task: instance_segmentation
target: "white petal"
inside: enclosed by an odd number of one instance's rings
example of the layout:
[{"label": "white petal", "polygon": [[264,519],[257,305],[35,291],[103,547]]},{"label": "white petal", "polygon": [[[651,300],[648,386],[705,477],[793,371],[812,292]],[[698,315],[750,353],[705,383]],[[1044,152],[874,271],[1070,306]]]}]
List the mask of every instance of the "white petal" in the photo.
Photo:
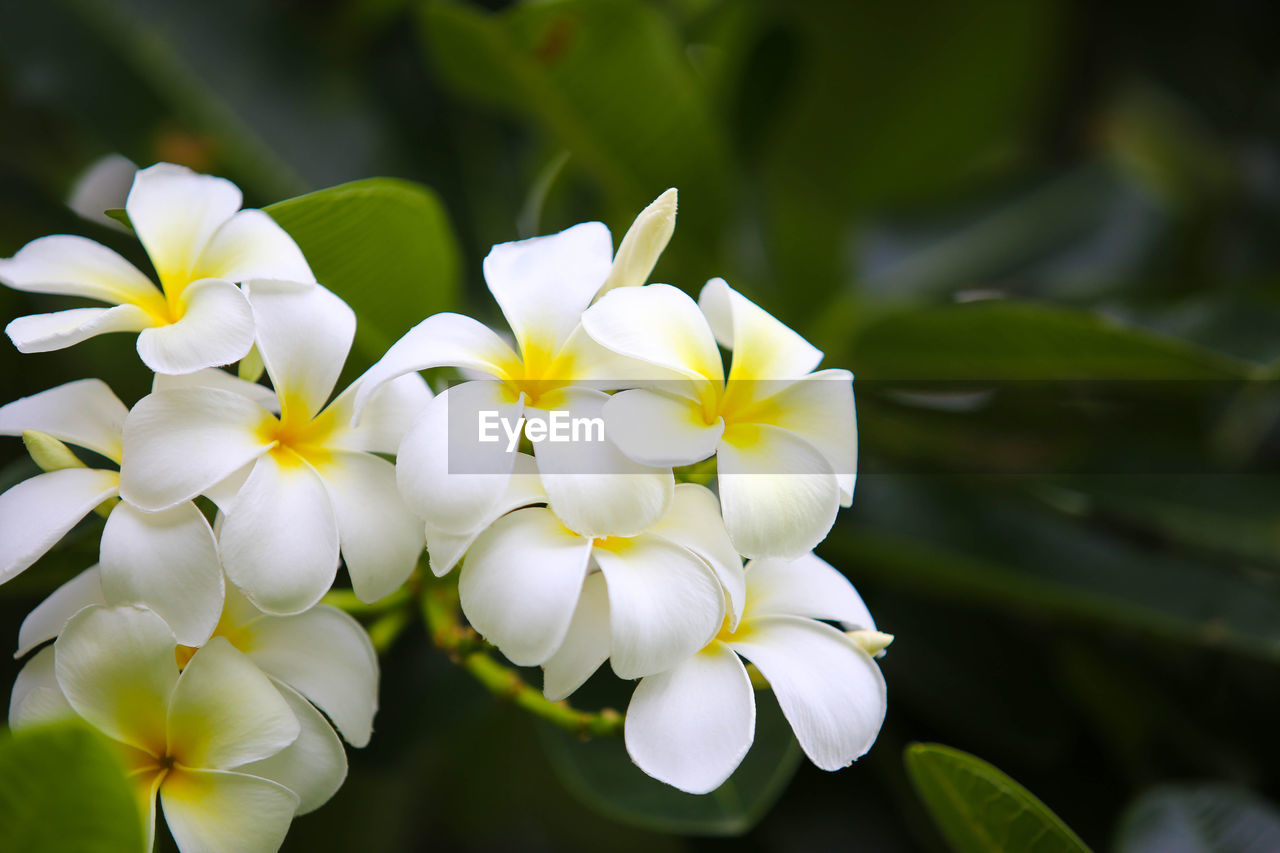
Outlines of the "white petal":
[{"label": "white petal", "polygon": [[56,675],[59,686],[77,713],[108,736],[160,757],[166,749],[166,710],[179,674],[175,654],[177,642],[167,625],[154,612],[129,606],[85,608],[71,618],[54,644]]},{"label": "white petal", "polygon": [[823,354],[791,329],[729,286],[723,279],[714,278],[705,285],[699,297],[699,304],[719,343],[734,354],[728,381],[778,380],[798,378],[812,371],[822,359]]},{"label": "white petal", "polygon": [[631,758],[646,774],[688,793],[705,794],[718,788],[740,764],[754,740],[755,706],[750,680],[739,658],[721,643],[715,643],[673,669],[641,680],[628,706],[625,722],[625,744]]},{"label": "white petal", "polygon": [[339,534],[331,502],[322,480],[310,466],[289,452],[282,463],[273,452],[260,458],[229,509],[218,536],[227,577],[259,608],[269,613],[286,614],[300,612],[316,604],[332,584],[339,564]]},{"label": "white petal", "polygon": [[22,656],[38,645],[56,637],[70,618],[85,607],[106,604],[101,585],[99,568],[93,565],[59,587],[27,615],[20,627],[18,642],[19,648],[16,656]]},{"label": "white petal", "polygon": [[197,259],[216,230],[239,209],[242,199],[239,188],[225,179],[195,173],[185,167],[163,163],[138,171],[125,206],[131,224],[146,250],[165,288],[173,295],[192,280],[191,273]]},{"label": "white petal", "polygon": [[118,489],[119,478],[116,472],[82,468],[69,468],[38,475],[15,485],[0,495],[0,583],[10,579],[30,566],[51,548],[84,517],[102,502],[114,496]]},{"label": "white petal", "polygon": [[[667,513],[672,499],[674,480],[671,470],[642,465],[629,459],[609,441],[594,440],[600,436],[588,428],[578,441],[542,441],[534,444],[534,450],[551,508],[567,527],[585,536],[593,537],[633,535],[650,527]],[[559,393],[556,409],[571,419],[603,419],[603,403],[610,398],[601,392],[580,388],[569,388]],[[547,412],[536,413],[531,409],[529,416],[551,417]]]},{"label": "white petal", "polygon": [[113,304],[131,304],[161,312],[164,308],[164,296],[155,285],[135,267],[115,252],[100,244],[82,237],[67,235],[54,235],[37,239],[24,246],[14,257],[0,261],[0,282],[22,291],[85,297]]},{"label": "white petal", "polygon": [[472,626],[517,665],[530,666],[545,663],[559,647],[567,631],[581,591],[591,551],[591,541],[573,534],[548,510],[536,506],[503,516],[482,534],[472,546],[461,572],[459,584],[462,609]]},{"label": "white petal", "polygon": [[749,557],[796,557],[809,551],[823,539],[831,528],[839,508],[840,494],[838,481],[825,457],[812,446],[793,434],[775,427],[749,424],[731,427],[722,440],[718,454],[718,482],[724,517],[731,539],[739,552]]},{"label": "white petal", "polygon": [[730,628],[736,627],[742,614],[746,597],[746,581],[741,559],[729,538],[721,513],[720,504],[711,489],[692,483],[684,483],[676,486],[671,509],[665,517],[645,534],[662,538],[689,550],[701,558],[712,568],[728,599]]},{"label": "white petal", "polygon": [[299,737],[283,750],[268,758],[241,766],[239,771],[275,781],[299,795],[298,815],[307,813],[326,803],[341,786],[347,775],[347,760],[341,742],[328,722],[307,700],[288,686],[277,683],[276,687],[288,702],[301,726]]},{"label": "white petal", "polygon": [[74,716],[75,712],[62,693],[57,683],[54,664],[55,658],[54,649],[50,647],[40,651],[27,662],[19,672],[12,689],[8,720],[10,728],[14,729]]},{"label": "white petal", "polygon": [[699,404],[687,398],[643,389],[624,390],[612,396],[603,406],[607,437],[630,459],[643,464],[655,466],[682,466],[702,461],[714,454],[725,427],[723,419],[717,416],[712,424],[706,422]]},{"label": "white petal", "polygon": [[101,592],[111,604],[139,604],[150,608],[164,618],[181,644],[199,647],[210,637],[222,613],[224,597],[224,579],[213,532],[200,510],[190,501],[156,513],[145,513],[124,502],[116,506],[106,522],[101,539]]},{"label": "white petal", "polygon": [[397,489],[395,466],[383,459],[364,453],[336,452],[318,469],[331,501],[338,528],[341,551],[357,597],[366,602],[376,601],[400,587],[412,572],[424,546],[423,525],[406,507]]},{"label": "white petal", "polygon": [[[427,404],[402,441],[397,458],[398,486],[408,506],[432,528],[451,533],[471,532],[493,517],[492,513],[504,493],[518,453],[511,449],[502,423],[515,430],[524,408],[519,400],[511,404],[501,383],[483,380],[462,383],[443,392]],[[492,413],[497,441],[479,441],[481,413]]]},{"label": "white petal", "polygon": [[609,658],[611,641],[608,598],[604,575],[598,572],[587,577],[568,629],[561,646],[544,665],[544,694],[551,702],[565,699],[587,680]]},{"label": "white petal", "polygon": [[806,755],[821,769],[834,770],[846,766],[867,752],[876,738],[886,712],[886,690],[883,678],[872,658],[833,627],[800,617],[778,616],[751,620],[730,641],[730,646],[756,665],[770,684]]},{"label": "white petal", "polygon": [[620,243],[607,279],[600,293],[622,286],[639,286],[645,284],[674,231],[677,208],[677,189],[671,188],[664,192],[638,215]]},{"label": "white petal", "polygon": [[266,673],[296,689],[324,711],[351,744],[361,748],[369,742],[374,714],[377,710],[379,669],[375,651],[364,629],[349,615],[329,606],[321,605],[297,615],[284,617],[256,616],[249,622],[235,627],[238,646]]},{"label": "white petal", "polygon": [[121,435],[128,410],[106,384],[98,379],[84,379],[67,383],[9,403],[0,408],[0,435],[20,436],[24,431],[31,430],[46,433],[62,441],[87,448],[118,462],[121,454]]},{"label": "white petal", "polygon": [[323,287],[284,281],[256,280],[245,283],[244,287],[253,308],[258,349],[283,407],[296,406],[309,418],[317,414],[328,400],[344,364],[354,336],[356,324],[355,314],[343,300]]},{"label": "white petal", "polygon": [[153,392],[195,388],[214,388],[235,393],[255,402],[269,412],[279,414],[279,401],[274,391],[266,386],[244,380],[224,370],[213,368],[208,368],[185,374],[155,374],[152,386]]},{"label": "white petal", "polygon": [[790,431],[814,446],[828,459],[840,482],[843,506],[851,504],[857,466],[858,449],[856,416],[853,393],[853,376],[849,371],[833,369],[815,372],[792,384],[769,400],[770,424]]},{"label": "white petal", "polygon": [[215,637],[195,653],[179,678],[171,696],[167,719],[169,753],[181,765],[194,768],[229,769],[274,755],[296,740],[300,732],[300,724],[284,698],[266,675],[224,637]]},{"label": "white petal", "polygon": [[220,225],[202,251],[191,273],[193,278],[217,278],[239,283],[252,279],[275,279],[314,284],[315,278],[302,253],[290,235],[262,210],[240,210]]},{"label": "white petal", "polygon": [[170,831],[181,853],[275,853],[282,844],[300,800],[292,791],[273,781],[236,772],[183,769],[166,775],[160,790],[163,812]]},{"label": "white petal", "polygon": [[105,214],[107,210],[123,208],[138,168],[136,164],[121,154],[112,153],[103,156],[91,163],[76,179],[66,205],[80,217],[106,227],[125,233],[131,233],[128,228]]},{"label": "white petal", "polygon": [[628,540],[612,539],[597,545],[593,553],[606,579],[610,609],[611,643],[610,662],[615,673],[623,679],[638,678],[667,670],[698,651],[714,638],[724,621],[725,601],[720,585],[707,565],[693,553],[656,537],[643,536]]},{"label": "white petal", "polygon": [[357,426],[349,427],[359,380],[339,395],[330,406],[335,423],[335,430],[329,440],[330,446],[346,449],[391,454],[395,454],[410,427],[433,397],[425,379],[417,373],[409,373],[398,377],[380,386],[370,399]]},{"label": "white petal", "polygon": [[143,363],[157,373],[185,374],[210,367],[229,364],[244,358],[254,343],[254,317],[247,300],[239,288],[229,282],[217,279],[200,279],[184,289],[178,299],[181,315],[177,321],[143,330],[138,337],[137,348]]},{"label": "white petal", "polygon": [[607,228],[600,222],[589,222],[573,226],[557,234],[495,245],[483,261],[483,273],[490,290],[507,320],[526,361],[536,352],[544,356],[554,355],[578,323],[581,316],[608,276],[612,262],[612,240]]},{"label": "white petal", "polygon": [[478,536],[495,520],[505,514],[519,508],[546,502],[546,497],[534,458],[525,454],[517,454],[514,469],[507,482],[506,490],[495,506],[490,509],[487,517],[474,529],[464,533],[451,533],[438,530],[428,525],[425,530],[427,544],[432,572],[438,577],[443,577],[455,566]]},{"label": "white petal", "polygon": [[[661,368],[673,377],[681,376],[698,381],[719,382],[723,377],[723,364],[712,331],[697,305],[688,295],[670,285],[656,284],[638,288],[623,288],[609,292],[582,315],[582,326],[593,339],[610,350]],[[663,374],[655,374],[655,378],[664,378]]]},{"label": "white petal", "polygon": [[786,615],[841,622],[848,629],[876,630],[875,623],[852,583],[834,567],[811,552],[793,560],[771,559],[756,560],[749,564],[746,571],[747,593],[751,618],[767,615]]},{"label": "white petal", "polygon": [[275,421],[268,411],[240,394],[215,388],[192,388],[154,393],[137,402],[126,420],[123,438],[123,462],[120,475],[122,496],[129,502],[145,510],[160,510],[190,499],[231,475],[267,450],[274,440],[261,434],[262,427]]},{"label": "white petal", "polygon": [[127,304],[108,308],[80,308],[51,313],[18,317],[8,324],[5,331],[17,350],[27,354],[59,350],[99,335],[114,332],[127,332],[145,330],[157,323],[152,317],[136,306]]},{"label": "white petal", "polygon": [[519,359],[507,343],[486,326],[469,317],[453,313],[440,313],[427,318],[415,326],[390,348],[384,356],[364,374],[360,381],[354,404],[355,416],[359,417],[375,391],[384,383],[404,374],[441,366],[450,366],[478,371],[487,375],[502,378],[521,369]]}]

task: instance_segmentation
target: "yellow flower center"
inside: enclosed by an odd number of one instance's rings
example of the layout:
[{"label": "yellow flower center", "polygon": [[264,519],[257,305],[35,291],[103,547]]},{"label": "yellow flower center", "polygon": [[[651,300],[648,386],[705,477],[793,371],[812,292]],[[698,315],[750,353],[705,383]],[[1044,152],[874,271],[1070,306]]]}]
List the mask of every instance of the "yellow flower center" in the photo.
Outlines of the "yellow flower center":
[{"label": "yellow flower center", "polygon": [[258,437],[265,443],[274,443],[271,453],[278,463],[285,465],[301,464],[304,460],[314,465],[323,463],[330,455],[329,443],[336,426],[334,413],[326,409],[313,418],[308,416],[306,406],[296,397],[286,394],[281,397],[281,417],[267,416],[258,428]]}]

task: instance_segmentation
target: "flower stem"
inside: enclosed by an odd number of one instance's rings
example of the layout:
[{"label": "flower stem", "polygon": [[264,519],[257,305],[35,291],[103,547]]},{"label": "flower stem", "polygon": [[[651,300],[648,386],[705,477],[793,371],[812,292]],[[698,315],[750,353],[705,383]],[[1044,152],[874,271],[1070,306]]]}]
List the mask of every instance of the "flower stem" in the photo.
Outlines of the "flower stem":
[{"label": "flower stem", "polygon": [[510,701],[531,714],[581,737],[621,736],[624,716],[609,707],[594,713],[576,709],[564,701],[551,702],[538,690],[528,684],[517,670],[498,661],[489,652],[490,646],[470,627],[462,624],[459,612],[458,592],[454,584],[444,580],[433,580],[428,573],[424,573],[425,582],[421,585],[422,610],[428,633],[435,645],[444,651],[496,697]]}]

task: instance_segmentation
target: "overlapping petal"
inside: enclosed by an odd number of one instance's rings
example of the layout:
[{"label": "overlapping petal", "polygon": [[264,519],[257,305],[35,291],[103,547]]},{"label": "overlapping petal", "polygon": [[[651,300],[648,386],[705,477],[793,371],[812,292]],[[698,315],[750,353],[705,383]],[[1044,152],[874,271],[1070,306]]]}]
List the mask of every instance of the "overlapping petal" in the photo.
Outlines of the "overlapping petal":
[{"label": "overlapping petal", "polygon": [[648,536],[627,540],[609,540],[596,546],[593,554],[607,581],[611,632],[611,666],[620,678],[637,678],[667,670],[705,646],[716,634],[724,620],[726,598],[710,568],[697,555],[662,539]]},{"label": "overlapping petal", "polygon": [[21,657],[40,644],[57,637],[69,619],[85,607],[107,603],[102,590],[99,567],[94,565],[60,586],[29,613],[20,626],[16,656]]},{"label": "overlapping petal", "polygon": [[46,433],[62,441],[90,449],[119,463],[121,452],[121,435],[128,410],[106,384],[98,379],[84,379],[63,384],[39,393],[13,401],[0,408],[0,435],[18,436],[29,430]]},{"label": "overlapping petal", "polygon": [[245,287],[256,324],[257,346],[284,410],[295,408],[308,419],[314,417],[328,400],[344,364],[354,338],[356,319],[353,311],[343,300],[323,287],[292,282],[261,279],[246,282]]},{"label": "overlapping petal", "polygon": [[847,629],[876,630],[875,622],[853,585],[844,575],[816,555],[809,553],[793,560],[763,559],[753,561],[746,570],[747,595],[752,618],[769,615],[786,615],[841,622]]},{"label": "overlapping petal", "polygon": [[604,575],[598,572],[589,575],[585,581],[568,629],[559,649],[544,665],[543,693],[550,701],[558,701],[567,697],[586,681],[610,656],[611,636],[609,613],[609,600]]},{"label": "overlapping petal", "polygon": [[749,557],[796,557],[813,549],[826,535],[833,525],[840,503],[839,483],[826,458],[812,446],[792,433],[772,426],[747,424],[730,427],[723,438],[717,455],[719,488],[725,522],[732,540],[739,552]]},{"label": "overlapping petal", "polygon": [[250,209],[237,212],[220,225],[203,248],[191,271],[192,278],[216,278],[238,283],[251,279],[274,279],[314,284],[315,278],[301,251],[291,237],[266,212]]},{"label": "overlapping petal", "polygon": [[347,740],[357,747],[368,744],[378,701],[378,664],[372,644],[362,627],[345,613],[324,605],[287,617],[263,616],[234,591],[228,591],[229,610],[241,613],[230,618],[237,645],[264,672],[299,691],[326,713]]},{"label": "overlapping petal", "polygon": [[55,656],[54,649],[49,647],[34,655],[19,672],[12,689],[9,706],[8,723],[12,729],[43,723],[74,716],[75,712],[64,696],[57,682],[54,664]]},{"label": "overlapping petal", "polygon": [[223,637],[215,637],[194,654],[172,689],[167,714],[167,753],[187,768],[230,769],[274,755],[296,740],[301,727],[288,703],[265,674]]},{"label": "overlapping petal", "polygon": [[591,541],[572,533],[546,508],[534,507],[510,513],[497,521],[474,542],[462,568],[459,583],[462,610],[473,627],[519,666],[540,665],[549,659],[559,647],[567,631],[582,588],[591,552]]},{"label": "overlapping petal", "polygon": [[260,430],[275,419],[261,406],[241,394],[221,389],[200,387],[156,392],[140,400],[127,417],[123,437],[124,460],[120,475],[122,497],[146,511],[164,509],[197,496],[256,458],[272,446],[274,439]]},{"label": "overlapping petal", "polygon": [[12,258],[0,260],[0,281],[10,287],[23,291],[85,297],[117,305],[131,304],[158,314],[163,313],[165,305],[163,294],[147,277],[117,253],[98,243],[83,237],[68,235],[52,235],[29,242]]},{"label": "overlapping petal", "polygon": [[296,740],[272,756],[240,766],[239,771],[277,782],[299,796],[297,811],[299,815],[310,812],[327,802],[340,787],[347,774],[347,760],[341,742],[324,716],[308,701],[287,685],[276,683],[276,688],[286,700],[300,725],[300,731]]},{"label": "overlapping petal", "polygon": [[187,853],[274,853],[280,848],[299,803],[298,795],[276,782],[243,773],[214,770],[184,769],[165,776],[160,793],[166,823],[179,849]]},{"label": "overlapping petal", "polygon": [[673,669],[641,680],[628,705],[625,723],[625,744],[631,759],[647,774],[688,793],[705,794],[719,787],[738,767],[754,739],[755,705],[750,679],[738,657],[721,643],[714,643]]},{"label": "overlapping petal", "polygon": [[163,163],[138,171],[125,205],[131,225],[145,248],[167,293],[172,298],[189,282],[197,260],[214,233],[239,210],[242,199],[241,191],[227,179],[196,173],[182,166]]},{"label": "overlapping petal", "polygon": [[748,630],[739,632],[728,644],[757,666],[770,684],[806,755],[821,769],[834,770],[848,765],[869,750],[879,731],[886,712],[886,688],[879,669],[870,656],[833,627],[811,620],[789,616],[774,616],[751,620]]},{"label": "overlapping petal", "polygon": [[599,221],[578,224],[557,234],[495,245],[482,263],[485,281],[511,327],[525,363],[547,360],[553,357],[578,323],[581,316],[609,275],[613,260],[612,239],[607,228]]},{"label": "overlapping petal", "polygon": [[718,383],[724,378],[723,365],[715,339],[706,319],[690,297],[670,285],[656,284],[638,288],[621,288],[607,293],[584,313],[581,320],[583,327],[594,340],[610,350],[660,368],[668,374],[655,373],[655,379],[684,377],[696,381],[692,392],[699,395],[704,382]]},{"label": "overlapping petal", "polygon": [[68,468],[38,475],[15,485],[0,495],[0,584],[27,569],[97,506],[117,493],[119,486],[119,476],[116,472],[83,468]]},{"label": "overlapping petal", "polygon": [[101,540],[101,593],[113,604],[130,603],[148,606],[164,619],[182,644],[199,647],[209,638],[218,622],[223,609],[224,583],[217,545],[211,528],[203,515],[192,502],[185,502],[164,511],[149,514],[124,503],[118,504],[107,520]]},{"label": "overlapping petal", "polygon": [[318,469],[332,505],[343,556],[357,597],[366,602],[376,601],[398,588],[411,574],[424,544],[423,526],[404,503],[397,488],[395,467],[385,460],[365,453],[337,452]]},{"label": "overlapping petal", "polygon": [[229,506],[218,536],[227,577],[265,612],[280,614],[298,613],[316,604],[333,583],[339,563],[339,536],[337,522],[327,490],[315,469],[291,453],[270,453],[261,457]]},{"label": "overlapping petal", "polygon": [[25,354],[47,352],[65,348],[101,334],[144,330],[156,324],[153,317],[136,305],[126,304],[108,308],[79,308],[50,313],[18,317],[7,325],[5,331],[17,350]]},{"label": "overlapping petal", "polygon": [[144,364],[156,373],[185,374],[213,366],[230,364],[241,359],[249,352],[254,340],[254,318],[248,302],[240,289],[227,281],[207,278],[190,283],[176,299],[179,316],[171,322],[143,329],[137,339],[137,349]]},{"label": "overlapping petal", "polygon": [[166,711],[179,674],[174,652],[178,642],[165,622],[152,611],[125,605],[117,607],[89,607],[72,616],[54,645],[56,677],[61,690],[79,715],[110,737],[159,757],[166,753]]},{"label": "overlapping petal", "polygon": [[734,352],[729,377],[730,382],[795,379],[810,373],[821,361],[823,354],[798,334],[741,294],[729,287],[723,279],[715,278],[705,284],[699,298],[699,305],[720,345]]},{"label": "overlapping petal", "polygon": [[607,437],[631,460],[650,466],[682,466],[696,463],[713,456],[725,429],[724,419],[717,415],[709,424],[700,403],[685,397],[643,389],[623,390],[611,397],[603,406]]}]

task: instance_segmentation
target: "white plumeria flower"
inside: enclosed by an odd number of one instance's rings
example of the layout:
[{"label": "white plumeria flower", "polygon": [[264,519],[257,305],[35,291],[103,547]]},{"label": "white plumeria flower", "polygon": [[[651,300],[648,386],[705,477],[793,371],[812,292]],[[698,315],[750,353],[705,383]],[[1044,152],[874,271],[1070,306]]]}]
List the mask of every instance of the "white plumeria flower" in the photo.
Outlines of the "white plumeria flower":
[{"label": "white plumeria flower", "polygon": [[[145,512],[126,502],[115,502],[120,482],[119,470],[88,468],[63,445],[57,446],[68,467],[31,477],[0,495],[0,583],[9,580],[39,559],[84,517],[107,500],[114,503],[103,530],[100,551],[102,587],[110,603],[144,603],[165,618],[184,644],[199,645],[209,637],[223,608],[224,584],[216,542],[208,521],[194,504],[185,500],[160,512]],[[0,436],[35,432],[88,449],[119,465],[122,457],[121,433],[128,410],[106,384],[94,378],[68,383],[0,407]]]},{"label": "white plumeria flower", "polygon": [[[632,697],[625,718],[625,745],[633,761],[649,775],[689,793],[707,793],[719,787],[739,765],[754,739],[755,705],[751,681],[739,655],[753,663],[768,680],[807,757],[823,770],[837,770],[865,754],[876,738],[886,713],[886,686],[873,656],[893,638],[877,632],[863,601],[845,577],[811,553],[793,561],[755,560],[746,567],[746,609],[736,630],[727,625],[708,646],[670,670],[641,680]],[[837,621],[860,631],[850,636],[818,619]]]},{"label": "white plumeria flower", "polygon": [[[635,678],[664,670],[706,644],[726,619],[726,589],[731,590],[731,611],[741,607],[743,583],[741,562],[728,540],[714,495],[704,487],[686,483],[676,488],[669,514],[655,526],[635,537],[585,538],[566,527],[549,508],[537,506],[515,510],[494,522],[471,545],[459,577],[461,608],[472,626],[517,665],[548,665],[548,692],[566,695],[582,683],[575,680],[585,666],[587,676],[607,657],[620,678]],[[566,641],[582,601],[607,600],[610,612],[603,646]]]},{"label": "white plumeria flower", "polygon": [[90,607],[75,614],[55,644],[35,657],[19,676],[11,703],[11,725],[18,726],[75,714],[115,741],[137,796],[151,850],[158,797],[173,838],[183,853],[252,853],[278,850],[294,815],[318,806],[339,787],[347,769],[341,744],[321,714],[289,688],[271,682],[245,655],[220,636],[193,654],[181,670],[175,652],[177,641],[163,620],[150,610],[128,607]]},{"label": "white plumeria flower", "polygon": [[375,601],[399,587],[411,573],[424,543],[422,525],[406,508],[396,488],[394,465],[374,454],[394,452],[410,421],[431,397],[424,381],[414,374],[385,387],[371,401],[358,428],[350,426],[352,400],[359,380],[326,406],[354,338],[355,316],[343,300],[321,286],[262,280],[243,285],[254,311],[257,346],[276,392],[279,413],[234,391],[208,387],[164,387],[141,400],[131,411],[124,428],[121,496],[143,509],[161,510],[205,493],[216,499],[223,513],[218,540],[227,577],[266,613],[293,614],[312,607],[333,584],[341,552],[360,600]]},{"label": "white plumeria flower", "polygon": [[[265,615],[231,585],[212,636],[226,639],[272,679],[303,695],[326,714],[347,741],[358,748],[368,745],[378,704],[379,668],[375,650],[365,630],[351,616],[334,607],[319,605],[299,614],[284,616]],[[69,619],[84,608],[108,603],[102,589],[100,568],[91,567],[57,589],[28,615],[20,627],[18,656],[24,656],[38,646],[57,637]],[[198,647],[183,643],[176,649],[180,663],[188,660]]]},{"label": "white plumeria flower", "polygon": [[[578,419],[598,416],[606,396],[586,385],[618,383],[637,367],[598,347],[582,332],[579,321],[583,311],[601,291],[644,283],[674,228],[676,193],[671,189],[642,212],[613,257],[611,235],[601,222],[582,223],[554,235],[495,245],[482,265],[486,281],[513,332],[516,349],[475,319],[451,313],[433,315],[412,329],[370,370],[356,400],[357,414],[381,383],[406,373],[450,365],[493,379],[461,383],[436,397],[405,437],[398,458],[398,480],[407,502],[435,531],[450,535],[476,533],[501,499],[517,455],[505,440],[485,445],[475,439],[481,411],[498,412],[503,423],[516,424],[522,416],[547,419],[553,409]],[[606,441],[539,442],[534,448],[551,507],[571,529],[588,536],[633,535],[666,514],[673,488],[671,472],[633,463]]]},{"label": "white plumeria flower", "polygon": [[[674,287],[658,284],[609,292],[583,314],[583,329],[602,346],[684,378],[617,393],[603,407],[607,435],[627,456],[643,464],[681,466],[716,456],[719,491],[730,536],[739,552],[749,557],[797,557],[816,546],[831,528],[839,507],[852,502],[857,456],[856,421],[850,372],[842,370],[814,371],[823,354],[790,329],[717,278],[705,285],[698,304]],[[717,344],[734,352],[727,381]]]},{"label": "white plumeria flower", "polygon": [[139,331],[137,347],[143,362],[154,372],[179,374],[238,361],[248,353],[253,343],[253,314],[236,283],[253,278],[279,278],[314,283],[308,264],[292,238],[261,210],[241,210],[241,190],[225,179],[197,174],[179,165],[159,164],[136,173],[125,207],[133,228],[147,252],[158,275],[160,288],[116,252],[86,238],[68,235],[47,236],[31,242],[10,259],[0,260],[0,282],[19,290],[84,297],[112,304],[112,308],[81,308],[16,318],[5,330],[21,353],[42,352],[64,348],[101,333]]}]

